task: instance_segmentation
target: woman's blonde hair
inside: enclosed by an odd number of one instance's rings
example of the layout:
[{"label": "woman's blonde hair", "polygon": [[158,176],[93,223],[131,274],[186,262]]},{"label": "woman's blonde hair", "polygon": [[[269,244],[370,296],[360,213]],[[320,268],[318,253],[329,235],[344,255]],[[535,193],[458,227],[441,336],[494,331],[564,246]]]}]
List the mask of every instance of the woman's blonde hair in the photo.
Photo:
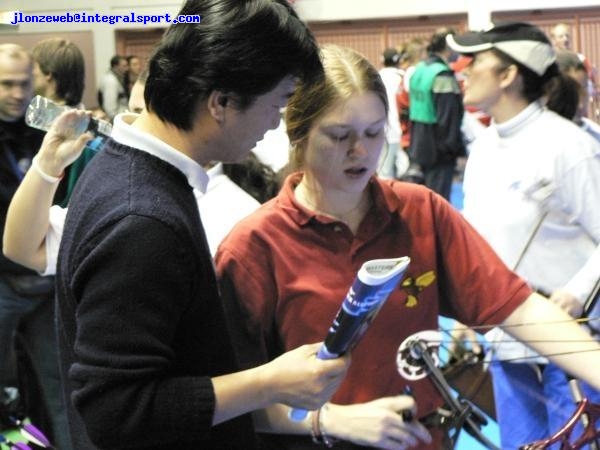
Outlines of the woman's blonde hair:
[{"label": "woman's blonde hair", "polygon": [[339,101],[348,99],[354,95],[369,92],[375,93],[381,100],[387,113],[389,107],[385,87],[377,70],[363,55],[351,49],[334,45],[326,45],[321,50],[321,57],[324,68],[324,77],[315,83],[308,84],[304,83],[300,84],[291,98],[286,109],[285,118],[287,130],[291,145],[290,164],[290,171],[297,170],[302,167],[306,143],[309,132],[316,121]]}]

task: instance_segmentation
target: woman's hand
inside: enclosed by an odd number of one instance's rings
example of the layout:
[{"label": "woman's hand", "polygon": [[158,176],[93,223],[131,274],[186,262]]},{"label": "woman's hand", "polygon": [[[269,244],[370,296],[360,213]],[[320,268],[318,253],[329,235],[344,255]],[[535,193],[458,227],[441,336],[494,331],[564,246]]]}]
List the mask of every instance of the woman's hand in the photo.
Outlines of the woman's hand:
[{"label": "woman's hand", "polygon": [[74,130],[76,123],[86,116],[90,117],[92,113],[76,110],[70,110],[61,114],[54,122],[52,126],[46,134],[43,140],[42,145],[36,157],[37,163],[42,171],[47,174],[54,177],[60,177],[66,167],[78,158],[87,142],[94,137],[89,133],[85,133],[76,137]]},{"label": "woman's hand", "polygon": [[385,449],[400,449],[417,448],[424,443],[431,443],[431,434],[422,424],[415,420],[405,422],[402,417],[403,412],[410,412],[412,417],[416,417],[416,405],[413,397],[408,395],[399,395],[391,397],[386,397],[360,404],[346,405],[326,404],[321,411],[321,419],[322,431],[329,436],[362,445]]},{"label": "woman's hand", "polygon": [[471,349],[476,354],[480,354],[483,350],[483,349],[478,339],[477,333],[471,328],[455,320],[454,324],[451,331],[450,330],[451,341],[448,349],[450,356],[454,356],[459,355],[465,352],[465,350]]}]

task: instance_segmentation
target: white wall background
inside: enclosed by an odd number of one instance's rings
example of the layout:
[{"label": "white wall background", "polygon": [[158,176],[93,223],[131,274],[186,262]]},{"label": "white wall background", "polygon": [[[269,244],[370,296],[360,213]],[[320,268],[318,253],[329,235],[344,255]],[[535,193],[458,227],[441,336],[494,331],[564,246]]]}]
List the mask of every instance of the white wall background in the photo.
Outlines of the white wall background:
[{"label": "white wall background", "polygon": [[554,9],[598,6],[598,0],[444,0],[296,0],[295,4],[300,15],[307,21],[372,19],[377,18],[464,13],[474,8],[488,9],[492,11],[514,11],[544,9]]},{"label": "white wall background", "polygon": [[[339,20],[352,20],[464,13],[470,11],[469,26],[480,28],[486,26],[486,19],[492,11],[504,11],[572,8],[592,6],[598,6],[598,0],[411,0],[294,0],[299,14],[304,20],[313,22]],[[138,14],[160,14],[169,13],[175,16],[183,1],[171,0],[42,0],[0,0],[0,11],[21,11],[27,14],[59,14],[64,12],[94,14],[127,14],[131,12]],[[99,80],[108,67],[109,60],[115,54],[115,30],[122,29],[141,28],[145,25],[131,24],[56,23],[44,24],[22,24],[17,27],[9,26],[0,26],[0,36],[4,37],[14,33],[42,33],[91,30],[94,36],[95,79]]]}]

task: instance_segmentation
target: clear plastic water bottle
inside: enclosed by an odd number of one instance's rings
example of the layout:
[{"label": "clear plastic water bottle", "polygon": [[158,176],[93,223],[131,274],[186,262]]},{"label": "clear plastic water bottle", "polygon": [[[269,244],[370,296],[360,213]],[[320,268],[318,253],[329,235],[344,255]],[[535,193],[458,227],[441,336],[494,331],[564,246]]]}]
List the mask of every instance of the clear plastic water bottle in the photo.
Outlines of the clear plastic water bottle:
[{"label": "clear plastic water bottle", "polygon": [[[47,132],[56,118],[63,112],[74,108],[64,105],[59,105],[47,98],[38,95],[32,99],[25,113],[25,121],[30,126]],[[91,132],[95,137],[99,137],[103,140],[109,136],[112,128],[109,122],[86,116],[73,126],[76,137],[87,131]]]}]

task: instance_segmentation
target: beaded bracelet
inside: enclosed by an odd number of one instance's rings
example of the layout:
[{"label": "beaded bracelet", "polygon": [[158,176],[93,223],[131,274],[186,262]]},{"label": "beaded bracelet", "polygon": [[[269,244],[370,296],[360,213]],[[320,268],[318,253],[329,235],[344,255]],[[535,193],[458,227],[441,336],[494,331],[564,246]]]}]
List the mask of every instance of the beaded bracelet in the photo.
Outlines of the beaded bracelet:
[{"label": "beaded bracelet", "polygon": [[42,170],[37,161],[37,155],[38,157],[37,153],[32,160],[31,165],[31,166],[37,173],[42,179],[49,183],[54,184],[58,183],[64,176],[64,170],[59,177],[56,177],[48,174]]},{"label": "beaded bracelet", "polygon": [[336,440],[328,436],[327,436],[323,429],[321,422],[321,416],[322,408],[320,408],[312,412],[312,419],[311,434],[313,442],[317,444],[322,444],[329,448],[332,448]]}]

